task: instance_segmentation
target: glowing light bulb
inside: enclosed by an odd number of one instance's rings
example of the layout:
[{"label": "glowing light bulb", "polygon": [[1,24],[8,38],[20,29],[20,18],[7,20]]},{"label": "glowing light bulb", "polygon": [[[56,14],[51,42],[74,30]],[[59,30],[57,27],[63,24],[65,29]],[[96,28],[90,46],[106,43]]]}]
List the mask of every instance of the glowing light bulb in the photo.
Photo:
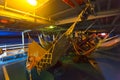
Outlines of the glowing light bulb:
[{"label": "glowing light bulb", "polygon": [[51,27],[51,29],[55,27],[53,26],[49,26],[50,29]]},{"label": "glowing light bulb", "polygon": [[35,0],[27,0],[29,4],[34,5],[32,6],[36,6],[37,5],[37,1]]},{"label": "glowing light bulb", "polygon": [[102,36],[105,36],[107,34],[105,33],[101,33]]}]

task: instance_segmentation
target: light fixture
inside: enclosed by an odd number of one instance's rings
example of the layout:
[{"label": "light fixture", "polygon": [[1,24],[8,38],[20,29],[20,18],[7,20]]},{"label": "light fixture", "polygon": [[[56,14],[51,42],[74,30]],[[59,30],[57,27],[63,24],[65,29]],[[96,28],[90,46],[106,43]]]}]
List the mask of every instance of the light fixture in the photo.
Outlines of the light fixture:
[{"label": "light fixture", "polygon": [[101,36],[105,36],[107,34],[105,33],[101,33]]},{"label": "light fixture", "polygon": [[51,29],[55,28],[55,26],[52,26],[52,25],[48,27]]},{"label": "light fixture", "polygon": [[0,22],[4,24],[7,24],[9,21],[5,19],[1,19]]},{"label": "light fixture", "polygon": [[27,0],[29,4],[34,5],[32,6],[36,6],[37,5],[37,1],[35,0]]}]

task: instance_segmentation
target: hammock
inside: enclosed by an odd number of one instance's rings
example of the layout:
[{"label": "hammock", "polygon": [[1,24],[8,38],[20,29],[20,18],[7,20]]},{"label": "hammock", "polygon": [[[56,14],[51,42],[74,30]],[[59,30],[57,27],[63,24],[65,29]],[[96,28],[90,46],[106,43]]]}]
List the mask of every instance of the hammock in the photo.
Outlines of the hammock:
[{"label": "hammock", "polygon": [[51,43],[46,41],[42,38],[40,36],[38,37],[39,39],[40,44],[43,48],[48,49],[49,49],[49,48],[51,45]]},{"label": "hammock", "polygon": [[[94,36],[97,36],[93,34],[88,37],[89,36],[83,36],[86,38],[84,40],[80,39],[82,40],[78,40],[79,37],[73,40],[72,43],[73,46],[76,52],[76,55],[88,55],[95,50],[98,42],[96,41],[96,37]],[[82,35],[84,35],[83,33]]]},{"label": "hammock", "polygon": [[[36,67],[38,71],[40,71],[47,68],[49,66],[55,65],[61,56],[66,53],[67,49],[69,48],[69,44],[70,44],[67,37],[68,36],[72,33],[68,31],[68,30],[66,31],[70,33],[68,34],[69,33],[64,33],[60,38],[55,40],[51,47],[47,50],[42,47],[36,42],[32,39],[32,44],[31,42],[28,46],[28,57],[26,65],[27,65],[27,69],[30,70],[34,67]],[[72,28],[76,26],[72,26],[69,28],[73,27]]]},{"label": "hammock", "polygon": [[64,34],[57,40],[55,40],[55,41],[49,49],[47,50],[42,47],[37,43],[33,40],[31,41],[33,42],[28,45],[28,56],[26,64],[27,69],[30,71],[32,70],[32,68],[36,67],[38,72],[39,72],[44,69],[46,69],[51,66],[56,64],[59,59],[62,55],[66,53],[67,49],[69,48],[69,44],[70,44],[66,36],[66,34]]},{"label": "hammock", "polygon": [[78,16],[74,23],[70,26],[66,32],[61,35],[59,39],[55,41],[54,49],[52,55],[52,59],[53,57],[52,61],[52,65],[55,65],[61,56],[64,55],[70,46],[70,42],[68,38],[69,38],[69,37],[73,31],[75,27],[75,26],[82,15],[84,11],[86,11],[89,6],[88,6],[83,10],[82,11]]},{"label": "hammock", "polygon": [[0,50],[0,55],[3,54],[3,51],[1,47]]},{"label": "hammock", "polygon": [[28,46],[28,57],[27,61],[28,59],[27,64],[27,69],[31,70],[35,65],[36,67],[36,65],[44,56],[47,52],[45,49],[38,45],[40,44],[36,43],[33,39],[32,44],[31,42]]},{"label": "hammock", "polygon": [[57,39],[53,42],[51,47],[47,50],[42,47],[37,43],[33,40],[31,41],[33,42],[28,45],[28,56],[26,66],[27,64],[27,69],[31,71],[32,68],[35,67],[36,67],[39,72],[44,69],[46,69],[50,66],[55,65],[62,55],[63,56],[65,54],[70,45],[70,41],[68,39],[71,33],[72,33],[75,26],[77,22],[80,18],[80,17],[85,10],[88,10],[86,9],[90,6],[87,6],[80,14],[76,20],[70,27],[67,31],[60,36],[59,39]]}]

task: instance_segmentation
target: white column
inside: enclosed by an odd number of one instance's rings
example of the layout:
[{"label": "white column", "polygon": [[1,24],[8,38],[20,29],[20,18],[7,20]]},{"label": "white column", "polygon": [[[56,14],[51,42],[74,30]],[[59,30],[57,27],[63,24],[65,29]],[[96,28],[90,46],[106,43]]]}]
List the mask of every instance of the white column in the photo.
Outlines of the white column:
[{"label": "white column", "polygon": [[24,32],[22,32],[22,40],[23,50],[24,52],[24,43],[25,45],[24,40]]}]

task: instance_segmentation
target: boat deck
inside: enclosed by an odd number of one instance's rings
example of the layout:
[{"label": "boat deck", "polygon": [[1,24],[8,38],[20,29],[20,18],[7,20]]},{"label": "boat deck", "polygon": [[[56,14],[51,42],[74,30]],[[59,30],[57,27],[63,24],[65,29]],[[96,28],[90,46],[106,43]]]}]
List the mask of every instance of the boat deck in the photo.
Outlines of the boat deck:
[{"label": "boat deck", "polygon": [[[32,79],[35,80],[120,80],[120,63],[120,51],[119,49],[120,45],[117,45],[109,49],[105,50],[98,50],[92,54],[92,55],[97,62],[100,68],[101,72],[102,73],[100,73],[93,68],[89,63],[72,63],[69,57],[64,58],[63,62],[63,66],[58,67],[51,73],[50,74],[50,70],[44,71],[39,75],[35,72],[37,71],[33,69],[32,72]],[[1,62],[0,63],[0,71],[1,69],[0,76],[1,80],[29,80],[29,76],[26,69],[25,64],[26,57],[22,57],[22,58],[15,59],[7,61]],[[6,71],[5,71],[3,67],[5,67]],[[5,79],[7,78],[7,75],[9,79]]]}]

